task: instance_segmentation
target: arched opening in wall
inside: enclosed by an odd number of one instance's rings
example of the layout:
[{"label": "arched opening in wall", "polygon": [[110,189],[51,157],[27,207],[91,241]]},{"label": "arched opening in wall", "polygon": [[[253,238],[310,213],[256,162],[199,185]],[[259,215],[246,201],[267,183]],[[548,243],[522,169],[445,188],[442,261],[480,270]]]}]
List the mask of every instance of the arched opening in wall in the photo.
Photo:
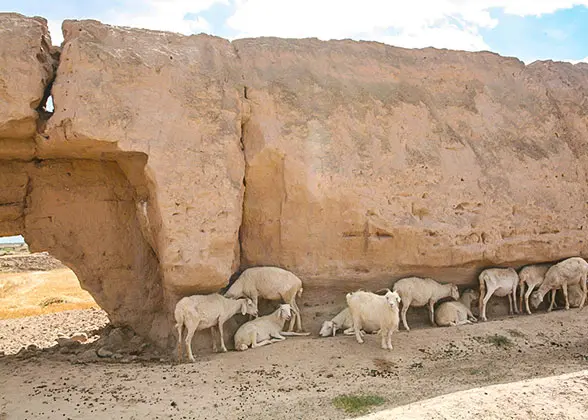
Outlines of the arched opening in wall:
[{"label": "arched opening in wall", "polygon": [[[34,159],[30,161],[0,160],[0,237],[4,237],[2,246],[4,263],[0,265],[11,279],[4,282],[10,286],[0,286],[0,292],[17,302],[9,312],[5,301],[0,303],[4,319],[0,319],[0,331],[8,331],[0,339],[0,351],[11,355],[21,350],[17,345],[49,348],[53,354],[77,354],[84,351],[90,359],[97,357],[99,349],[104,357],[110,357],[123,347],[134,352],[145,343],[138,338],[150,338],[152,343],[164,345],[170,330],[163,305],[163,294],[158,259],[153,246],[153,229],[150,225],[149,200],[144,172],[146,155],[117,153],[112,155],[103,154],[94,159],[66,158]],[[94,341],[83,339],[85,345],[81,348],[70,340],[76,331],[91,334],[99,327],[105,327]],[[71,311],[78,311],[73,324],[67,324]],[[2,340],[20,340],[9,349]],[[60,340],[59,333],[70,338]],[[22,237],[5,237],[21,233]]]},{"label": "arched opening in wall", "polygon": [[23,237],[19,236],[0,237],[0,323],[2,330],[7,332],[0,337],[0,351],[10,354],[30,345],[34,345],[41,348],[54,346],[56,338],[82,332],[86,333],[104,327],[108,321],[108,317],[88,292],[83,290],[77,277],[71,269],[47,252],[31,252]]}]

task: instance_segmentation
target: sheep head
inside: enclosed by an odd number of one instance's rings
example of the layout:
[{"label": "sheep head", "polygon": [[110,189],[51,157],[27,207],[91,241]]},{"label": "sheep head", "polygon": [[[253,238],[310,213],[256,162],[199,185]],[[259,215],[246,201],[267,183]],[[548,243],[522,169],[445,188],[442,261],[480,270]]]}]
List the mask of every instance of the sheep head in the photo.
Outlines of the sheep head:
[{"label": "sheep head", "polygon": [[543,298],[540,294],[538,290],[537,290],[533,292],[530,297],[530,302],[531,306],[535,309],[540,305],[543,300]]},{"label": "sheep head", "polygon": [[254,302],[250,299],[246,297],[241,304],[241,311],[242,315],[246,315],[248,314],[257,317],[258,315],[258,309]]},{"label": "sheep head", "polygon": [[451,292],[450,296],[455,300],[458,300],[460,297],[459,290],[456,284],[451,284]]},{"label": "sheep head", "polygon": [[279,317],[286,320],[286,321],[290,319],[291,317],[291,306],[288,304],[281,304],[278,310],[279,310]]},{"label": "sheep head", "polygon": [[398,307],[398,306],[401,301],[401,299],[399,295],[396,291],[392,292],[388,290],[388,291],[385,295],[385,297],[388,303],[391,307]]},{"label": "sheep head", "polygon": [[324,321],[320,330],[319,335],[322,337],[335,336],[336,332],[336,327],[332,321]]}]

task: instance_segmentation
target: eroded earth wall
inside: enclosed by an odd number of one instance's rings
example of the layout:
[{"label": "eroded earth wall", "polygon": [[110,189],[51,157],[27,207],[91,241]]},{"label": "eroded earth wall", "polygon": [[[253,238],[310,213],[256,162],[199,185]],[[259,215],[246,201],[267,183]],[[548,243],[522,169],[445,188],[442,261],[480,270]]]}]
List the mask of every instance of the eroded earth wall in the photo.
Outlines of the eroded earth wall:
[{"label": "eroded earth wall", "polygon": [[[47,250],[74,269],[82,284],[118,324],[126,324],[160,342],[170,335],[173,306],[180,296],[219,290],[236,270],[258,265],[278,265],[297,273],[305,283],[305,301],[317,301],[332,291],[389,286],[392,280],[408,275],[425,275],[471,285],[480,269],[494,265],[515,265],[586,254],[587,204],[588,65],[540,62],[525,66],[521,61],[486,52],[476,53],[430,49],[408,50],[371,42],[300,40],[265,38],[229,41],[205,35],[190,36],[104,25],[95,21],[64,21],[62,48],[51,47],[45,19],[0,13],[0,235],[23,234],[33,250]],[[42,110],[49,93],[55,106],[53,113]]]}]

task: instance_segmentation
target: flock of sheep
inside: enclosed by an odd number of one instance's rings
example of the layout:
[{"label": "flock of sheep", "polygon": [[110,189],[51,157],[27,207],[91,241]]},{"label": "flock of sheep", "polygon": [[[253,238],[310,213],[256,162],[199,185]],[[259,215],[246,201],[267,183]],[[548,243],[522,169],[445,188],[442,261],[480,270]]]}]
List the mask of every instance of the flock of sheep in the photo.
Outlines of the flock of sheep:
[{"label": "flock of sheep", "polygon": [[[491,296],[509,297],[510,314],[520,312],[524,295],[526,313],[531,314],[529,303],[536,309],[550,291],[551,301],[548,312],[554,307],[556,290],[562,289],[566,309],[570,308],[569,295],[575,293],[579,300],[579,309],[584,306],[587,290],[588,262],[579,257],[572,257],[553,265],[547,263],[525,266],[518,273],[512,268],[491,268],[483,270],[478,277],[480,286],[479,291],[469,289],[460,294],[456,285],[451,283],[441,284],[430,278],[411,277],[398,280],[392,290],[384,289],[375,293],[360,290],[346,295],[347,307],[332,319],[324,322],[319,333],[321,337],[334,336],[341,329],[345,335],[355,335],[357,342],[361,344],[366,333],[380,334],[382,349],[392,350],[391,336],[393,332],[398,330],[401,318],[405,330],[410,331],[405,315],[410,306],[419,307],[427,306],[431,325],[450,326],[461,325],[477,321],[471,310],[472,301],[479,300],[479,318],[486,322],[486,306]],[[239,327],[234,336],[235,348],[240,351],[265,345],[284,340],[286,336],[311,334],[303,331],[299,308],[295,299],[303,294],[302,281],[291,272],[277,267],[256,267],[245,270],[224,294],[196,295],[182,298],[177,304],[175,310],[176,327],[178,335],[178,358],[182,359],[182,334],[185,326],[187,332],[184,338],[189,360],[194,361],[191,346],[192,339],[196,331],[211,328],[213,351],[217,351],[217,329],[220,336],[221,350],[226,353],[223,332],[224,323],[238,313],[250,316],[250,320]],[[284,301],[273,313],[258,317],[258,298]],[[435,311],[435,304],[444,297],[454,299],[441,303]],[[517,288],[521,289],[517,308]],[[290,321],[288,330],[284,331],[285,322]]]}]

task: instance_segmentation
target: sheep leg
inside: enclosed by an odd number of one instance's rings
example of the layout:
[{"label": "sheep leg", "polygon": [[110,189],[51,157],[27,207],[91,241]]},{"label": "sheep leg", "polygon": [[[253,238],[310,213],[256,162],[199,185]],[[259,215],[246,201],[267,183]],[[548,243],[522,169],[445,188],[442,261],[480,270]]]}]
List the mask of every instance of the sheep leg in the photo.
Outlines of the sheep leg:
[{"label": "sheep leg", "polygon": [[218,349],[217,347],[216,340],[217,339],[216,334],[216,329],[215,331],[216,326],[212,326],[210,329],[212,341],[212,346],[213,352],[215,352],[216,353]]},{"label": "sheep leg", "polygon": [[558,290],[554,289],[552,290],[551,291],[551,303],[547,311],[547,312],[551,312],[552,311],[555,300],[556,291]]},{"label": "sheep leg", "polygon": [[521,279],[519,282],[519,307],[522,313],[523,309],[523,299],[525,284]]},{"label": "sheep leg", "polygon": [[582,298],[579,306],[579,310],[581,310],[583,307],[585,303],[587,291],[586,276],[586,274],[585,273],[582,277],[580,287],[581,285],[582,294]]},{"label": "sheep leg", "polygon": [[176,328],[178,335],[178,362],[182,360],[183,353],[182,338],[183,322],[181,325],[180,323],[176,323]]},{"label": "sheep leg", "polygon": [[405,302],[406,301],[402,301],[402,306],[401,315],[402,321],[404,328],[408,331],[410,331],[410,327],[409,329],[406,319],[406,315],[407,311],[410,306],[411,301]]},{"label": "sheep leg", "polygon": [[220,339],[221,347],[222,352],[227,352],[227,349],[225,345],[224,338],[224,333],[223,329],[224,321],[221,321],[219,318],[219,322],[217,327],[220,335]]},{"label": "sheep leg", "polygon": [[569,310],[570,309],[568,295],[567,283],[563,283],[562,286],[562,290],[564,295],[565,301],[565,310]]},{"label": "sheep leg", "polygon": [[434,320],[434,307],[435,301],[431,299],[428,302],[428,307],[430,322],[432,326],[436,326],[436,324]]},{"label": "sheep leg", "polygon": [[299,332],[285,331],[281,331],[281,334],[285,336],[307,336],[311,334],[310,332]]},{"label": "sheep leg", "polygon": [[187,334],[185,339],[188,353],[188,357],[191,362],[195,361],[192,351],[191,344],[193,337],[197,329],[198,325],[200,321],[201,320],[197,319],[192,322],[188,322],[187,329]]},{"label": "sheep leg", "polygon": [[472,322],[477,322],[477,319],[473,314],[469,308],[467,310],[467,319],[471,321]]},{"label": "sheep leg", "polygon": [[355,333],[353,329],[353,327],[352,327],[345,329],[343,332],[344,335],[354,335]]},{"label": "sheep leg", "polygon": [[276,341],[281,341],[279,340],[264,340],[262,341],[257,343],[253,342],[251,346],[251,348],[256,348],[264,346],[272,343]]},{"label": "sheep leg", "polygon": [[517,306],[517,302],[516,298],[517,294],[517,282],[515,282],[513,286],[512,297],[513,295],[513,300],[514,312],[515,314],[519,314],[519,307],[520,305]]},{"label": "sheep leg", "polygon": [[508,294],[509,304],[509,313],[510,315],[514,314],[513,309],[513,299],[512,292]]},{"label": "sheep leg", "polygon": [[530,315],[532,314],[530,309],[529,302],[529,298],[532,293],[534,288],[531,286],[530,285],[525,293],[525,300],[526,312]]},{"label": "sheep leg", "polygon": [[272,333],[271,332],[270,337],[275,340],[269,340],[273,342],[282,341],[286,339],[282,334],[286,335],[288,335],[283,332],[282,333],[278,332],[276,333]]},{"label": "sheep leg", "polygon": [[486,313],[486,309],[487,303],[492,295],[494,291],[494,289],[487,289],[486,294],[482,300],[480,317],[483,321],[487,321]]},{"label": "sheep leg", "polygon": [[381,348],[384,349],[388,350],[388,332],[391,330],[385,329],[380,329],[382,330],[381,339]]},{"label": "sheep leg", "polygon": [[362,328],[361,321],[358,315],[354,314],[352,314],[353,322],[353,329],[355,334],[356,340],[359,344],[363,344],[365,342],[364,341],[361,335],[361,330]]}]

